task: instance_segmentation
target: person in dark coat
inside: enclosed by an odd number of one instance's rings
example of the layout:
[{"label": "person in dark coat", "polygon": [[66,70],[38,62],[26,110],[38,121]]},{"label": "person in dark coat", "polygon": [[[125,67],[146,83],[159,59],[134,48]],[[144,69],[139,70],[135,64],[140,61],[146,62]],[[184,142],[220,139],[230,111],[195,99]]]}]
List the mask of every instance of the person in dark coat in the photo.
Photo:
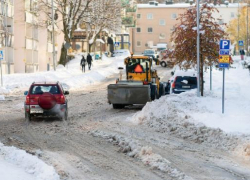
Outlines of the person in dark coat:
[{"label": "person in dark coat", "polygon": [[85,73],[85,70],[86,60],[84,56],[82,55],[81,63],[80,64],[82,67],[82,73],[84,71]]},{"label": "person in dark coat", "polygon": [[88,53],[87,57],[87,61],[89,70],[91,70],[92,58],[92,56]]},{"label": "person in dark coat", "polygon": [[244,49],[242,49],[240,50],[241,60],[244,60],[244,57],[245,53]]}]

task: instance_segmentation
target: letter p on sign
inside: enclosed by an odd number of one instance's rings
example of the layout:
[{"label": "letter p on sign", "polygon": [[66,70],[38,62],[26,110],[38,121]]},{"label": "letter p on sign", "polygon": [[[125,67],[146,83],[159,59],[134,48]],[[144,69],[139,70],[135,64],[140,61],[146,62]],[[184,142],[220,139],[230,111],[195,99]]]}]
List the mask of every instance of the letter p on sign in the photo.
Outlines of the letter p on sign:
[{"label": "letter p on sign", "polygon": [[220,49],[229,50],[230,48],[230,40],[220,40]]}]

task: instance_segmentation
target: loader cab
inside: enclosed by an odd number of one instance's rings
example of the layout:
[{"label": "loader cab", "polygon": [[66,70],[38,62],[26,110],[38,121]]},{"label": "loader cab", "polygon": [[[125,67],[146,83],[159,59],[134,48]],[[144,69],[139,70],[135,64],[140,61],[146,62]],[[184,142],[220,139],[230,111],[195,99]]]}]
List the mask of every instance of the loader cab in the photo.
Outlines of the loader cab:
[{"label": "loader cab", "polygon": [[131,58],[127,58],[125,61],[126,66],[127,78],[128,80],[145,81],[145,79],[151,80],[150,79],[150,74],[152,70],[151,71],[152,63],[152,59],[151,59],[147,57],[135,57],[135,56]]}]

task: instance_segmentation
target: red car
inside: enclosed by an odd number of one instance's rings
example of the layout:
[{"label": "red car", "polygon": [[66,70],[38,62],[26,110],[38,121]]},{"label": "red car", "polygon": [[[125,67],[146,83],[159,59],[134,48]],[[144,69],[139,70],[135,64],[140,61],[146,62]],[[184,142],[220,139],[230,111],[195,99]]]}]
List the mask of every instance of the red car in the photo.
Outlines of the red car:
[{"label": "red car", "polygon": [[69,92],[64,90],[59,82],[53,83],[44,82],[42,83],[35,83],[34,81],[30,87],[29,91],[25,91],[24,95],[26,95],[26,100],[24,104],[25,114],[25,116],[26,120],[30,121],[32,117],[47,116],[53,116],[61,118],[63,120],[67,120],[68,116],[68,109],[67,100],[65,96],[69,94]]}]

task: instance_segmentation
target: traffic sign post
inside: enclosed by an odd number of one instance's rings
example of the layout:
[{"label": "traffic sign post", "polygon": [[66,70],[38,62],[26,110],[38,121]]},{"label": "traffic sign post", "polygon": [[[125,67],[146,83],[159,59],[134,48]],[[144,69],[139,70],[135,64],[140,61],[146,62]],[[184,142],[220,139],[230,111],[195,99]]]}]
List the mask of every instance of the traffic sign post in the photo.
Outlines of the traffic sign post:
[{"label": "traffic sign post", "polygon": [[4,60],[4,55],[3,50],[0,50],[0,59],[1,73],[1,86],[3,86],[3,82],[2,71],[2,60]]},{"label": "traffic sign post", "polygon": [[222,98],[222,112],[224,115],[224,107],[225,91],[225,68],[229,68],[230,60],[230,40],[220,40],[220,44],[219,57],[219,68],[222,68],[223,70],[223,77]]}]

